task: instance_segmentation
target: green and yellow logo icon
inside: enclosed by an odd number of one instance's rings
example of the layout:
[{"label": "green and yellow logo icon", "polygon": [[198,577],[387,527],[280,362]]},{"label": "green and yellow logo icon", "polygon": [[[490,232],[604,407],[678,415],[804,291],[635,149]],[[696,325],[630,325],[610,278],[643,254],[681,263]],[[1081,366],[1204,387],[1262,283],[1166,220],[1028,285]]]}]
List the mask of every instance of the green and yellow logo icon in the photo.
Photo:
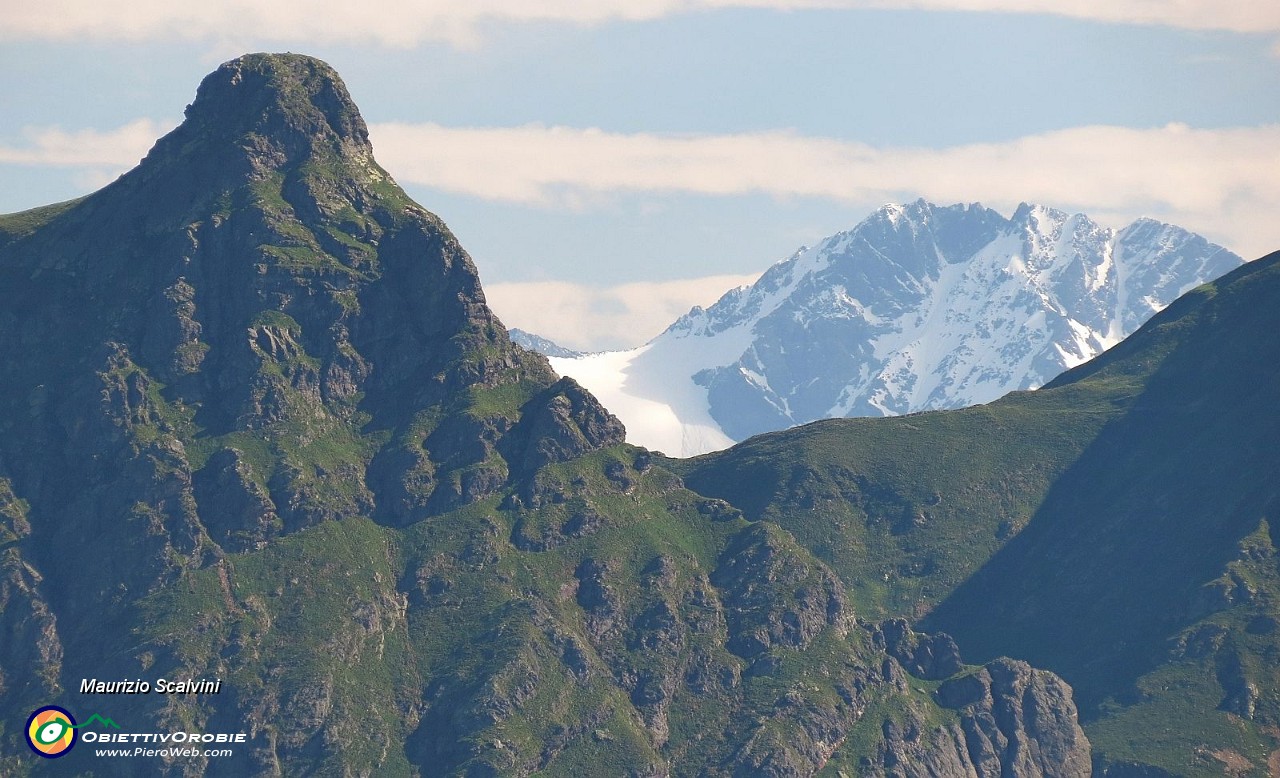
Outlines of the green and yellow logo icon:
[{"label": "green and yellow logo icon", "polygon": [[28,721],[26,731],[27,742],[36,753],[45,758],[57,758],[69,752],[76,742],[75,719],[67,710],[56,706],[45,706],[32,713]]}]

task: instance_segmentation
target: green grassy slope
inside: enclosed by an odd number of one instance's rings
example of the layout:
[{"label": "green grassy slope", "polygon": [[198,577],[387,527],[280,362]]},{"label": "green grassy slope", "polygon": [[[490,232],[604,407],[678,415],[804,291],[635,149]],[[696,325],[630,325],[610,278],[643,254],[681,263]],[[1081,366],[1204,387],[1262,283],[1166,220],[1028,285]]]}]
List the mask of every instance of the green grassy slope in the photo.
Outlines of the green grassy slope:
[{"label": "green grassy slope", "polygon": [[842,574],[862,611],[881,616],[923,616],[1028,524],[1049,486],[1125,406],[1132,390],[1119,384],[1096,391],[1064,391],[1045,403],[1040,396],[1016,394],[996,405],[886,419],[854,419],[819,422],[786,432],[754,438],[724,453],[671,463],[696,491],[730,501],[752,519],[765,519],[782,525]]},{"label": "green grassy slope", "polygon": [[[1275,739],[1276,664],[1280,642],[1268,626],[1280,593],[1260,571],[1239,585],[1241,564],[1274,571],[1271,552],[1240,550],[1279,505],[1277,484],[1280,383],[1280,255],[1272,254],[1185,296],[1122,344],[1035,393],[1015,394],[983,407],[883,420],[835,420],[758,438],[721,453],[672,464],[694,489],[739,505],[750,518],[776,521],[836,568],[866,608],[920,618],[924,628],[953,633],[964,650],[983,658],[1010,654],[1059,672],[1077,688],[1104,758],[1161,765],[1176,772],[1214,770],[1240,753],[1239,769],[1261,771]],[[1184,643],[1209,623],[1225,630],[1200,657],[1188,658]],[[1167,713],[1166,733],[1156,736],[1154,721]]]}]

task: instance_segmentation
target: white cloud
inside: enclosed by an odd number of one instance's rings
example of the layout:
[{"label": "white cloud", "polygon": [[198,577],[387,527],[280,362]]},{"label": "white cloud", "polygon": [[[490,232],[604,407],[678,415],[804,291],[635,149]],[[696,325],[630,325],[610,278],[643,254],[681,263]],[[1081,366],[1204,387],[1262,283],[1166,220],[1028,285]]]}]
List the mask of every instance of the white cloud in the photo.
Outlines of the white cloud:
[{"label": "white cloud", "polygon": [[[1151,216],[1198,231],[1251,259],[1280,247],[1280,175],[1280,125],[1206,130],[1176,124],[1150,129],[1099,126],[1068,129],[1006,141],[941,148],[881,147],[779,131],[730,135],[622,134],[566,127],[450,128],[433,125],[376,124],[371,128],[379,161],[399,180],[478,198],[539,206],[584,209],[617,194],[689,193],[726,197],[762,193],[781,198],[808,197],[841,201],[857,209],[922,196],[940,203],[980,201],[1007,213],[1024,200],[1082,212],[1117,226],[1139,216]],[[488,284],[487,293],[506,323],[549,337],[569,347],[591,350],[632,346],[653,336],[693,305],[710,303],[726,290],[751,279],[743,276],[714,276],[680,281],[635,283],[602,288],[557,281]],[[66,168],[87,188],[96,188],[138,163],[167,125],[141,118],[110,131],[25,128],[23,143],[0,145],[0,164]]]},{"label": "white cloud", "polygon": [[1112,23],[1162,25],[1192,29],[1215,29],[1239,32],[1265,32],[1280,29],[1280,6],[1271,0],[1243,0],[1239,2],[1224,3],[1216,0],[1090,0],[870,0],[839,4],[884,8],[908,8],[978,12],[995,12],[1047,14]]},{"label": "white cloud", "polygon": [[[1142,215],[1165,220],[1201,232],[1250,258],[1280,248],[1280,175],[1280,125],[1205,130],[1178,124],[1149,129],[1097,126],[1066,129],[1007,141],[940,148],[879,147],[782,131],[725,135],[618,134],[600,130],[531,125],[511,128],[450,128],[437,125],[374,124],[371,129],[379,161],[401,181],[489,200],[581,210],[619,194],[684,192],[716,197],[765,193],[779,198],[814,197],[865,207],[922,196],[937,202],[979,201],[1007,212],[1024,200],[1077,210],[1116,225]],[[0,164],[69,168],[84,181],[104,183],[136,164],[168,125],[141,118],[110,131],[25,128],[22,143],[0,145]]]},{"label": "white cloud", "polygon": [[530,125],[512,128],[449,128],[436,125],[377,124],[371,128],[379,161],[402,181],[482,198],[553,207],[588,207],[592,200],[611,193],[684,192],[718,196],[764,193],[779,197],[812,197],[834,199],[861,206],[922,196],[938,202],[981,201],[992,207],[1011,209],[1024,200],[1038,202],[1118,222],[1146,215],[1200,231],[1247,255],[1280,248],[1280,221],[1273,218],[1280,196],[1280,125],[1206,130],[1176,124],[1150,129],[1098,126],[1072,128],[995,143],[970,144],[946,148],[874,147],[865,144],[779,132],[700,136],[608,133],[600,130]]},{"label": "white cloud", "polygon": [[[379,161],[401,181],[489,200],[582,210],[618,194],[684,192],[720,197],[762,193],[780,198],[807,197],[837,200],[859,209],[922,196],[937,202],[977,201],[1008,211],[1024,200],[1077,210],[1116,225],[1142,215],[1165,220],[1203,233],[1250,258],[1280,248],[1280,175],[1280,125],[1204,130],[1177,124],[1148,129],[1101,126],[1073,128],[1006,141],[941,148],[879,147],[782,131],[725,135],[623,134],[567,127],[451,128],[437,125],[374,124],[371,129]],[[141,118],[110,131],[25,128],[22,143],[0,144],[0,164],[69,168],[85,181],[103,183],[135,165],[168,126]]]},{"label": "white cloud", "polygon": [[128,3],[99,0],[46,0],[0,4],[0,39],[204,39],[233,38],[285,42],[374,42],[397,47],[435,40],[465,45],[476,42],[479,26],[492,21],[513,23],[547,21],[586,25],[614,21],[635,21],[735,7],[784,10],[874,8],[1047,14],[1115,23],[1167,25],[1193,29],[1217,29],[1241,32],[1280,31],[1280,5],[1271,0],[1180,0],[1171,3],[1148,0],[467,0],[367,0],[361,4],[343,0],[309,0],[305,2],[258,2],[254,0],[132,0]]},{"label": "white cloud", "polygon": [[0,145],[0,163],[49,167],[71,167],[113,171],[118,174],[136,165],[156,141],[170,126],[147,119],[137,119],[116,129],[105,132],[93,129],[68,131],[56,126],[24,128],[23,133],[26,143],[19,145]]},{"label": "white cloud", "polygon": [[637,346],[657,335],[677,318],[695,305],[710,305],[729,289],[756,281],[758,274],[748,275],[720,275],[661,282],[636,282],[603,288],[562,281],[546,281],[486,284],[484,288],[489,304],[508,327],[516,327],[548,338],[565,347],[587,351],[619,349]]}]

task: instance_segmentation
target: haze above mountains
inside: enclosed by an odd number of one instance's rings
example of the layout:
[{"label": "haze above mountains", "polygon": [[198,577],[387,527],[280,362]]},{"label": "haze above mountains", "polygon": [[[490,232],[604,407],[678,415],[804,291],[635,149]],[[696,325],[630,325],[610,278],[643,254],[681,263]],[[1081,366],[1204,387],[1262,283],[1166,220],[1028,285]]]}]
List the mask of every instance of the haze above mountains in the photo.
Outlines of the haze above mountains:
[{"label": "haze above mountains", "polygon": [[1175,226],[1142,219],[1120,230],[1104,228],[1083,215],[1023,204],[1009,219],[977,204],[942,207],[920,200],[905,206],[887,205],[849,231],[838,233],[775,264],[754,285],[731,290],[709,309],[694,308],[652,341],[632,351],[577,355],[554,351],[554,344],[525,343],[552,357],[555,369],[580,381],[625,422],[629,441],[683,457],[718,450],[756,434],[832,417],[894,415],[986,403],[1014,390],[1033,389],[1117,343],[1179,295],[1240,265],[1241,257]]},{"label": "haze above mountains", "polygon": [[[1131,336],[1041,388],[965,409],[900,417],[828,420],[762,436],[713,456],[673,460],[624,442],[624,426],[573,379],[557,377],[543,357],[516,346],[486,304],[472,261],[440,220],[409,199],[374,160],[362,119],[336,72],[301,55],[246,55],[206,77],[182,124],[126,176],[87,198],[0,218],[0,610],[0,709],[24,713],[50,703],[109,716],[131,731],[245,731],[250,742],[227,759],[104,761],[83,743],[63,760],[72,771],[105,775],[210,774],[881,776],[1265,776],[1280,750],[1280,569],[1275,542],[1280,392],[1280,253],[1246,265],[1176,300]],[[225,694],[213,697],[146,695],[107,699],[79,694],[80,678],[220,677]],[[0,773],[40,774],[18,722],[0,731]],[[994,220],[979,207],[937,211]]]}]

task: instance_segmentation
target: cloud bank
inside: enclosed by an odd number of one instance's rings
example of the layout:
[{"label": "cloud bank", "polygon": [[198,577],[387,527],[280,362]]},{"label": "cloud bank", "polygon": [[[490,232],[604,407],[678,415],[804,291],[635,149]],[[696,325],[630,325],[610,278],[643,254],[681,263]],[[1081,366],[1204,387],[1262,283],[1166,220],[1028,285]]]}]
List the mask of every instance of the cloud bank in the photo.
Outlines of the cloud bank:
[{"label": "cloud bank", "polygon": [[23,145],[0,145],[0,164],[8,164],[49,167],[110,169],[118,174],[137,164],[159,137],[172,127],[149,119],[136,119],[114,130],[104,131],[89,129],[69,131],[57,126],[23,128]]},{"label": "cloud bank", "polygon": [[729,289],[754,282],[759,274],[745,275],[720,275],[661,282],[636,282],[603,288],[562,281],[484,284],[486,299],[507,326],[520,328],[548,338],[565,347],[585,351],[614,350],[638,346],[660,333],[678,317],[695,305],[710,305]]},{"label": "cloud bank", "polygon": [[[1073,128],[1000,142],[937,148],[882,147],[780,131],[726,135],[623,134],[567,127],[451,128],[437,125],[373,124],[371,131],[379,161],[401,182],[486,200],[536,207],[588,209],[630,194],[690,193],[718,198],[764,193],[779,198],[820,198],[847,203],[852,210],[921,197],[942,203],[979,201],[1008,213],[1023,200],[1084,212],[1116,227],[1144,215],[1192,228],[1250,259],[1280,248],[1280,175],[1280,125],[1206,130],[1174,124],[1149,130],[1104,126]],[[749,280],[740,276],[716,276],[683,281],[629,284],[603,289],[558,281],[486,285],[487,293],[506,322],[571,346],[591,350],[629,346],[653,336],[692,305],[709,303],[729,288]],[[110,131],[26,128],[20,144],[0,145],[0,164],[63,168],[96,187],[135,165],[167,126],[141,118]]]},{"label": "cloud bank", "polygon": [[74,39],[117,40],[226,38],[288,42],[371,42],[389,46],[410,46],[434,40],[469,46],[477,41],[479,28],[487,23],[555,22],[587,25],[618,21],[640,21],[729,8],[756,8],[786,11],[812,9],[885,9],[1046,14],[1111,23],[1157,25],[1250,33],[1280,32],[1280,5],[1271,0],[1180,0],[1171,3],[1146,0],[467,0],[367,0],[363,3],[332,0],[280,3],[235,0],[213,3],[202,0],[134,0],[128,3],[93,0],[46,0],[0,4],[0,39]]},{"label": "cloud bank", "polygon": [[881,147],[783,132],[714,135],[617,134],[598,130],[533,125],[513,128],[450,128],[432,124],[375,124],[371,129],[379,160],[400,180],[479,198],[550,207],[590,207],[593,201],[617,193],[682,192],[719,197],[763,193],[779,197],[829,198],[867,207],[922,196],[941,203],[976,201],[1009,211],[1023,200],[1083,211],[1111,223],[1148,215],[1206,233],[1247,256],[1280,248],[1280,221],[1273,217],[1280,198],[1280,125],[1204,130],[1176,124],[1150,129],[1100,126],[1074,128],[998,142],[940,148]]},{"label": "cloud bank", "polygon": [[[1280,175],[1280,125],[1200,130],[1177,124],[1147,129],[1106,126],[1077,127],[1000,142],[936,148],[883,147],[781,131],[722,135],[619,134],[593,129],[533,125],[509,128],[466,128],[388,123],[370,126],[378,160],[401,182],[486,200],[547,208],[586,210],[628,194],[684,193],[717,197],[765,194],[780,198],[822,198],[869,210],[886,202],[925,198],[942,203],[977,201],[1008,212],[1025,200],[1083,212],[1114,226],[1145,215],[1198,231],[1249,258],[1280,248]],[[0,145],[0,164],[65,168],[80,173],[80,180],[103,182],[133,166],[168,127],[160,122],[141,118],[110,131],[25,128],[23,143]]]}]

